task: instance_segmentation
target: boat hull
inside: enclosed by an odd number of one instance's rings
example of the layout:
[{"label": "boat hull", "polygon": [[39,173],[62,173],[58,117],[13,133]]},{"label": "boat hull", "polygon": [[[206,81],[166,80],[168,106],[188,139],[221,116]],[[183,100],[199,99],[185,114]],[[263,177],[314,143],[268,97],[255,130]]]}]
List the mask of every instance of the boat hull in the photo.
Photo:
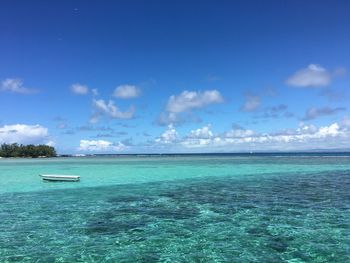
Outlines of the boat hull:
[{"label": "boat hull", "polygon": [[80,180],[80,176],[70,175],[38,175],[45,181],[53,181],[60,182],[58,181],[65,182],[76,182]]}]

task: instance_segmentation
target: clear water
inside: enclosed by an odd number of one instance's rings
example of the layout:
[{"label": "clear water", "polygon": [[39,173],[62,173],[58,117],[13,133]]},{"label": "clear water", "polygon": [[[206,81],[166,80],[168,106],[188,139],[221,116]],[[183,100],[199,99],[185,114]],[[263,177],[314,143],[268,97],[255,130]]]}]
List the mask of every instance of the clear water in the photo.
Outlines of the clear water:
[{"label": "clear water", "polygon": [[[28,160],[0,160],[0,262],[350,262],[350,157],[346,155],[328,155],[316,156],[300,155],[209,156],[123,157],[64,158]],[[81,183],[55,183],[43,182],[37,175],[41,173],[76,174],[81,176]]]}]

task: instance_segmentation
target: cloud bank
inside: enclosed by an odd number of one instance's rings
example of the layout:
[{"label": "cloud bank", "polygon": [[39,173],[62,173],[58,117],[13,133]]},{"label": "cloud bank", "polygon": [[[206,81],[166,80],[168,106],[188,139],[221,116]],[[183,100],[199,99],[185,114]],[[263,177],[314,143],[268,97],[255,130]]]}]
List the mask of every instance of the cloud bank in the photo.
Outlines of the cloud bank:
[{"label": "cloud bank", "polygon": [[[306,125],[302,123],[297,129],[290,129],[275,133],[259,133],[252,130],[240,128],[234,128],[221,134],[215,134],[211,129],[210,124],[201,128],[190,131],[187,135],[180,137],[177,131],[170,125],[160,138],[156,139],[156,143],[163,143],[168,145],[167,149],[181,149],[188,152],[220,152],[224,151],[229,152],[266,151],[281,151],[302,150],[343,148],[350,147],[350,122],[348,118],[344,118],[340,123],[336,122],[326,126],[317,127],[314,125]],[[170,134],[173,136],[164,136]]]}]

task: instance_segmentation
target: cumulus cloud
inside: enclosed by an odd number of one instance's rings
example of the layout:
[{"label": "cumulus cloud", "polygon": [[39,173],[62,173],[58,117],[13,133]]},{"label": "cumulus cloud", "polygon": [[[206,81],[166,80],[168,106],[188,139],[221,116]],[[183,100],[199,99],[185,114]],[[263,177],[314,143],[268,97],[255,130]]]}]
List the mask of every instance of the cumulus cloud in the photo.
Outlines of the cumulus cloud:
[{"label": "cumulus cloud", "polygon": [[180,140],[180,144],[183,146],[188,147],[201,147],[210,145],[210,143],[216,138],[211,130],[211,126],[209,125],[208,125],[201,128],[193,130],[191,130],[189,134]]},{"label": "cumulus cloud", "polygon": [[184,122],[182,116],[177,115],[176,113],[172,113],[162,112],[159,117],[156,123],[162,126],[170,125],[168,124],[170,123],[180,123]]},{"label": "cumulus cloud", "polygon": [[208,125],[201,128],[195,130],[191,130],[189,134],[183,138],[180,142],[181,145],[187,148],[210,147],[208,146],[215,147],[220,146],[224,146],[225,142],[229,142],[233,140],[240,141],[238,140],[243,140],[246,138],[251,137],[256,134],[251,130],[244,129],[240,127],[238,128],[234,128],[228,131],[221,135],[216,135],[211,131],[211,127],[212,126]]},{"label": "cumulus cloud", "polygon": [[211,126],[207,125],[201,128],[192,130],[185,136],[180,137],[172,125],[168,128],[156,142],[166,144],[169,151],[172,149],[194,152],[201,151],[215,152],[226,151],[277,151],[300,150],[325,149],[342,149],[350,148],[350,123],[349,118],[345,117],[341,122],[336,122],[329,125],[318,127],[314,125],[301,123],[297,129],[288,129],[283,131],[272,133],[261,133],[235,126],[230,130],[220,134],[216,134],[211,130]]},{"label": "cumulus cloud", "polygon": [[164,144],[168,144],[176,142],[178,137],[178,134],[176,130],[172,124],[169,124],[166,130],[161,134],[159,138],[156,139],[156,142],[159,143]]},{"label": "cumulus cloud", "polygon": [[190,91],[185,90],[181,94],[176,96],[174,95],[170,96],[166,107],[166,111],[173,113],[179,113],[192,110],[192,109],[201,108],[211,104],[216,104],[221,103],[224,101],[219,91],[215,90],[209,90],[202,92]]},{"label": "cumulus cloud", "polygon": [[102,99],[93,99],[92,103],[95,110],[95,115],[94,113],[90,120],[93,123],[97,122],[100,117],[104,115],[110,118],[117,119],[132,119],[135,113],[135,109],[132,105],[127,111],[122,111],[115,105],[114,101],[110,100],[109,99],[108,103]]},{"label": "cumulus cloud", "polygon": [[208,139],[213,137],[214,136],[210,128],[210,125],[208,125],[201,128],[195,130],[191,130],[190,134],[186,137],[190,138],[203,139]]},{"label": "cumulus cloud", "polygon": [[47,142],[46,141],[45,145],[53,147],[56,145],[56,142],[55,142],[51,140]]},{"label": "cumulus cloud", "polygon": [[23,82],[19,79],[13,79],[10,78],[6,79],[1,82],[0,91],[6,91],[15,93],[26,94],[36,93],[37,91],[37,90],[24,87]]},{"label": "cumulus cloud", "polygon": [[241,106],[240,110],[246,112],[251,112],[256,110],[260,107],[261,103],[261,97],[257,95],[256,95],[249,94],[245,96],[246,100],[244,104]]},{"label": "cumulus cloud", "polygon": [[304,117],[303,116],[302,120],[312,120],[321,117],[326,116],[333,115],[341,111],[345,111],[347,109],[343,107],[332,108],[328,107],[315,108],[317,107],[312,107],[307,110]]},{"label": "cumulus cloud", "polygon": [[291,86],[304,88],[319,87],[323,87],[328,86],[331,82],[331,77],[332,77],[330,72],[321,66],[316,64],[311,64],[306,67],[296,72],[290,77],[287,79],[286,83]]},{"label": "cumulus cloud", "polygon": [[[318,128],[313,126],[313,127],[304,126],[299,128],[293,132],[274,134],[258,134],[251,131],[249,132],[243,132],[242,137],[230,137],[228,132],[223,136],[214,136],[204,141],[199,139],[195,140],[193,138],[189,140],[189,139],[182,140],[181,143],[184,147],[190,148],[194,148],[206,146],[215,149],[219,148],[235,150],[251,149],[260,150],[277,150],[304,149],[320,148],[320,146],[326,148],[330,146],[337,147],[349,147],[350,133],[348,129],[342,128],[337,122],[330,125]],[[339,145],[340,140],[346,144]]]},{"label": "cumulus cloud", "polygon": [[117,98],[126,99],[139,97],[141,94],[141,90],[137,87],[133,85],[119,85],[114,91],[113,96]]},{"label": "cumulus cloud", "polygon": [[71,91],[75,94],[80,95],[84,95],[88,94],[89,90],[88,86],[77,83],[72,85],[71,86]]},{"label": "cumulus cloud", "polygon": [[198,123],[202,122],[202,119],[198,116],[194,114],[191,112],[187,112],[179,114],[170,112],[162,112],[159,117],[155,124],[157,124],[161,126],[166,126],[170,124],[170,123],[174,124],[174,123],[178,124],[191,123]]},{"label": "cumulus cloud", "polygon": [[225,133],[224,137],[227,138],[243,138],[250,137],[255,135],[255,132],[249,129],[237,128],[239,129],[232,129],[229,131]]},{"label": "cumulus cloud", "polygon": [[122,143],[121,142],[115,143],[109,141],[101,140],[80,140],[80,145],[78,149],[80,151],[100,152],[109,152],[120,151],[125,150],[126,146]]},{"label": "cumulus cloud", "polygon": [[[308,125],[302,122],[301,124],[300,122],[299,128],[297,128],[295,132],[291,132],[289,133],[290,135],[301,134],[312,134],[316,133],[318,129],[315,125],[311,124]],[[278,135],[282,135],[284,133],[282,133]]]},{"label": "cumulus cloud", "polygon": [[217,104],[225,102],[223,98],[219,91],[215,90],[208,90],[203,92],[199,91],[188,91],[186,90],[178,95],[172,95],[168,100],[165,111],[161,113],[157,123],[161,125],[166,125],[172,123],[197,122],[201,122],[200,118],[194,115],[191,111],[195,109],[200,109],[212,104]]},{"label": "cumulus cloud", "polygon": [[31,144],[45,144],[50,143],[49,135],[48,133],[48,129],[40,125],[33,125],[17,124],[12,125],[5,125],[0,128],[0,143],[8,143]]}]

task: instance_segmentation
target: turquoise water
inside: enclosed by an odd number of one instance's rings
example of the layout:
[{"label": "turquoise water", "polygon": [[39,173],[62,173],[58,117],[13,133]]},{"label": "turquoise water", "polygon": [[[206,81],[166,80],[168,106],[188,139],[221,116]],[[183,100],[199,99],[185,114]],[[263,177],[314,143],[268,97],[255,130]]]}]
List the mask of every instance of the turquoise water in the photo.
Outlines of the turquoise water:
[{"label": "turquoise water", "polygon": [[[350,262],[350,157],[346,155],[336,156],[326,156],[298,155],[267,155],[241,156],[237,155],[211,156],[106,157],[0,160],[0,262]],[[56,183],[44,182],[37,176],[41,173],[81,174],[81,183]]]}]

